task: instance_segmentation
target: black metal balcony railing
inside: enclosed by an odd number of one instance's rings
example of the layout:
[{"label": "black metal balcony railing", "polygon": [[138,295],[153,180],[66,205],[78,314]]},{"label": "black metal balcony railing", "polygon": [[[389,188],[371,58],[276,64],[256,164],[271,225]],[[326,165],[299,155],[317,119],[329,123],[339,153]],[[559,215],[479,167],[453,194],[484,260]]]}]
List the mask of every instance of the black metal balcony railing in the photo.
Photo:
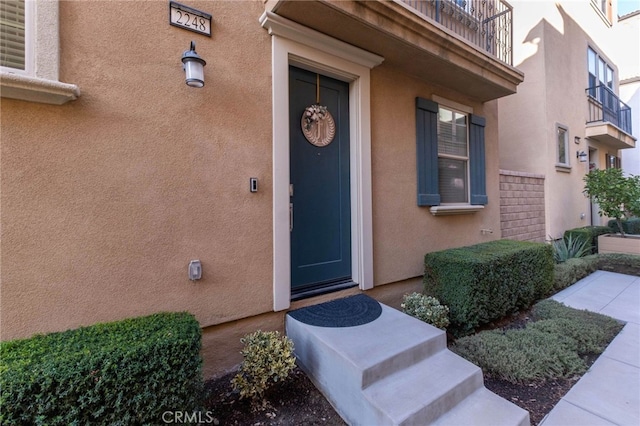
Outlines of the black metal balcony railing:
[{"label": "black metal balcony railing", "polygon": [[631,109],[628,105],[621,101],[618,97],[610,88],[605,85],[598,85],[587,89],[589,114],[587,123],[598,122],[610,122],[628,134],[632,135],[631,113]]},{"label": "black metal balcony railing", "polygon": [[400,0],[426,17],[437,22],[503,62],[512,65],[512,7],[503,0]]}]

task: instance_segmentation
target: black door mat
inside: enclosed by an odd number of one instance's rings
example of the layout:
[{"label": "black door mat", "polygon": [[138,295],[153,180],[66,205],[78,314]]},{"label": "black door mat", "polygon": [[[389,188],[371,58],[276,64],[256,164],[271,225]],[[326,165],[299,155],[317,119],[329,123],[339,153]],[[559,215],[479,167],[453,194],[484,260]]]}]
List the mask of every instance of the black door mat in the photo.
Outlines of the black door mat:
[{"label": "black door mat", "polygon": [[373,321],[381,315],[382,309],[381,305],[374,299],[363,294],[357,295],[331,301],[316,305],[306,307],[288,312],[291,317],[305,324],[323,327],[349,327],[362,325]]}]

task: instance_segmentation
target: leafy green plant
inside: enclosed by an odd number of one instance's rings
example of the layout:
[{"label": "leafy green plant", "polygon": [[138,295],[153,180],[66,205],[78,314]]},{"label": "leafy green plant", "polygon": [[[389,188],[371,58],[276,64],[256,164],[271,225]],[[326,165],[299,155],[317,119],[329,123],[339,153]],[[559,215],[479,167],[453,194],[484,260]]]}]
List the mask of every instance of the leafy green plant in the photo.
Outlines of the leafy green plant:
[{"label": "leafy green plant", "polygon": [[567,237],[552,241],[553,251],[553,256],[556,263],[562,263],[570,259],[583,257],[591,253],[591,246],[588,240],[578,237],[574,237],[574,234],[568,234]]},{"label": "leafy green plant", "polygon": [[583,192],[599,205],[599,216],[606,216],[610,218],[615,219],[621,234],[624,238],[625,234],[621,219],[633,216],[640,216],[640,176],[632,176],[625,177],[621,169],[615,168],[611,168],[605,170],[595,169],[591,171],[584,177],[585,187]]},{"label": "leafy green plant", "polygon": [[604,253],[598,255],[598,269],[606,271],[609,271],[627,274],[629,275],[640,276],[640,255],[613,253]]},{"label": "leafy green plant", "polygon": [[[640,217],[633,217],[622,220],[622,228],[626,234],[640,234]],[[608,228],[612,229],[614,233],[615,232],[620,232],[618,226],[617,222],[614,218],[607,223]]]},{"label": "leafy green plant", "polygon": [[577,353],[569,349],[561,336],[556,335],[538,330],[523,330],[514,329],[505,331],[499,330],[486,331],[459,339],[452,348],[454,352],[480,367],[486,375],[514,383],[518,383],[564,377],[584,373],[587,368],[585,362],[579,357]]},{"label": "leafy green plant", "polygon": [[598,253],[598,235],[608,234],[612,232],[612,228],[608,226],[584,226],[586,227],[576,228],[566,230],[564,234],[564,238],[567,239],[571,235],[575,238],[580,238],[588,241],[591,246],[591,254],[595,254]]},{"label": "leafy green plant", "polygon": [[515,383],[566,377],[586,372],[586,365],[583,359],[583,355],[600,353],[622,328],[622,324],[611,318],[600,314],[571,308],[552,300],[545,300],[535,304],[532,313],[533,322],[522,329],[498,330],[485,331],[474,335],[458,339],[452,350],[482,368],[485,374]]},{"label": "leafy green plant", "polygon": [[448,313],[449,315],[449,310],[447,306],[443,306],[436,298],[415,292],[410,294],[404,295],[401,307],[403,312],[429,324],[444,330],[449,324]]},{"label": "leafy green plant", "polygon": [[553,290],[557,292],[573,284],[597,270],[599,264],[598,255],[589,255],[584,257],[568,259],[567,261],[556,264],[554,268],[554,281]]},{"label": "leafy green plant", "polygon": [[147,424],[159,424],[165,411],[179,408],[190,411],[200,408],[202,389],[201,329],[197,320],[189,313],[162,313],[149,316],[90,326],[58,333],[39,335],[26,339],[0,342],[0,381],[2,388],[0,395],[0,424],[4,425]]},{"label": "leafy green plant", "polygon": [[238,372],[232,380],[233,389],[240,392],[240,398],[251,398],[255,403],[263,398],[265,392],[270,386],[287,378],[289,374],[295,367],[295,358],[293,354],[294,346],[292,341],[286,336],[281,337],[278,331],[268,332],[259,330],[245,336],[240,341],[245,345],[242,351],[243,361]]},{"label": "leafy green plant", "polygon": [[425,294],[435,297],[449,308],[450,325],[447,330],[456,336],[468,334],[477,326],[501,318],[507,314],[529,306],[537,300],[547,295],[553,286],[553,272],[554,264],[551,246],[547,244],[507,240],[498,240],[486,243],[429,253],[425,255],[425,267],[424,282]]}]

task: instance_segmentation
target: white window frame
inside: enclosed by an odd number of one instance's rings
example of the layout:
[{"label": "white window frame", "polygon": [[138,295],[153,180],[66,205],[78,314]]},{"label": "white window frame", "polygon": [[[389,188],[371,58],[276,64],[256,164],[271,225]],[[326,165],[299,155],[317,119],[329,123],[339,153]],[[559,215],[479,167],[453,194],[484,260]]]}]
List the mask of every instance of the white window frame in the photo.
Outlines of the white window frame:
[{"label": "white window frame", "polygon": [[[442,158],[455,160],[464,161],[466,165],[465,176],[465,189],[466,187],[465,201],[451,202],[442,201],[440,204],[444,206],[449,205],[470,205],[471,190],[470,187],[470,160],[469,149],[470,151],[469,142],[469,114],[461,110],[446,105],[438,104],[438,129],[440,126],[440,110],[444,109],[453,113],[457,113],[463,115],[465,118],[465,132],[466,150],[467,154],[466,156],[462,156],[440,153],[440,142],[441,144],[440,134],[438,134],[438,161]],[[442,193],[439,187],[439,192],[442,198]],[[440,175],[439,180],[440,182]]]},{"label": "white window frame", "polygon": [[[559,171],[570,171],[571,167],[571,161],[569,139],[569,130],[568,126],[557,122],[555,126],[554,137],[556,149],[556,169]],[[561,162],[560,156],[560,152],[559,135],[560,130],[564,131],[564,140],[565,162]]]},{"label": "white window frame", "polygon": [[[612,26],[613,12],[613,6],[610,0],[591,0],[591,5],[603,21],[608,27]],[[603,9],[603,3],[605,4]]]},{"label": "white window frame", "polygon": [[21,69],[12,67],[0,66],[0,72],[23,75],[34,75],[33,55],[34,47],[34,39],[33,34],[35,34],[35,27],[34,23],[35,15],[35,2],[31,0],[24,0],[25,10],[25,37],[24,44],[25,68]]},{"label": "white window frame", "polygon": [[58,0],[25,0],[25,70],[4,67],[0,67],[0,85],[2,97],[49,104],[63,104],[76,98],[81,94],[77,85],[59,82],[59,4]]}]

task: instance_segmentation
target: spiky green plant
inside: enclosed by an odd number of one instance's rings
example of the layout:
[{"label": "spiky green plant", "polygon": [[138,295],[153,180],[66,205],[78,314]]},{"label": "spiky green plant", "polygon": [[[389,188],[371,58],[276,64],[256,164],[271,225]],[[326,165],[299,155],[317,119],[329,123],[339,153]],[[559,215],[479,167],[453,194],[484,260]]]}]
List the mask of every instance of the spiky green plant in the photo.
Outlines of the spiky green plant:
[{"label": "spiky green plant", "polygon": [[588,240],[578,237],[574,237],[571,233],[565,238],[552,241],[553,249],[553,256],[556,263],[563,263],[569,259],[583,257],[591,253],[591,246]]}]

